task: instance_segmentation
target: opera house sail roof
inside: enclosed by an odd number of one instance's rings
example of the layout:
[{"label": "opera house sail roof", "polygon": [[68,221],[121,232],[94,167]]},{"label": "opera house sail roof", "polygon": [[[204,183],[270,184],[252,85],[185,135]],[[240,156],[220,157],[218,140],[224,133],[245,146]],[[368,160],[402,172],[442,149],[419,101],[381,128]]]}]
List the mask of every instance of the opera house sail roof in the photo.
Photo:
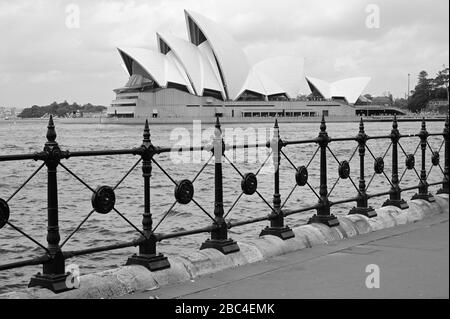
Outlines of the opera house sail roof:
[{"label": "opera house sail roof", "polygon": [[176,88],[197,96],[212,96],[224,100],[237,100],[244,94],[256,95],[264,98],[281,95],[290,98],[295,98],[299,92],[301,83],[304,77],[303,70],[304,59],[299,57],[285,56],[268,59],[253,65],[249,62],[245,53],[236,41],[217,24],[211,20],[197,13],[185,10],[185,16],[189,41],[166,33],[157,33],[157,39],[158,51],[138,48],[117,48],[120,54],[130,77],[138,75],[150,83],[161,88]]}]

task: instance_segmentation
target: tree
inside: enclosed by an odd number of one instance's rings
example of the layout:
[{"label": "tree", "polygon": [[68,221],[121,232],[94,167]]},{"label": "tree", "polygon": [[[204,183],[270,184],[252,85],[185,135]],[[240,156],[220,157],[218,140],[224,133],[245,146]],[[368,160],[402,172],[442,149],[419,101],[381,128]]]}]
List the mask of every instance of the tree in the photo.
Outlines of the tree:
[{"label": "tree", "polygon": [[435,91],[437,91],[435,94],[435,98],[441,98],[443,92],[447,93],[446,94],[447,101],[449,101],[449,68],[444,65],[444,69],[438,72],[435,79],[433,81],[433,86]]},{"label": "tree", "polygon": [[415,87],[414,92],[408,103],[408,109],[413,112],[419,112],[426,107],[428,103],[431,98],[432,88],[432,80],[428,79],[428,73],[425,71],[420,71],[418,78],[418,82]]}]

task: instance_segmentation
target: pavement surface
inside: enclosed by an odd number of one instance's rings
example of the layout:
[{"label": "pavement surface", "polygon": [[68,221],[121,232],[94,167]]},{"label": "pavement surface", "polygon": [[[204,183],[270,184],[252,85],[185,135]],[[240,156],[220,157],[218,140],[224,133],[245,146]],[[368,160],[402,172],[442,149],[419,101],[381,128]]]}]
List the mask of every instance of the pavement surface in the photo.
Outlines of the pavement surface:
[{"label": "pavement surface", "polygon": [[442,214],[411,224],[399,226],[316,247],[306,249],[276,257],[264,261],[235,268],[198,278],[194,281],[179,283],[152,290],[121,297],[122,298],[162,299],[171,298],[196,299],[282,299],[325,298],[349,298],[353,299],[366,298],[449,298],[449,214]]}]

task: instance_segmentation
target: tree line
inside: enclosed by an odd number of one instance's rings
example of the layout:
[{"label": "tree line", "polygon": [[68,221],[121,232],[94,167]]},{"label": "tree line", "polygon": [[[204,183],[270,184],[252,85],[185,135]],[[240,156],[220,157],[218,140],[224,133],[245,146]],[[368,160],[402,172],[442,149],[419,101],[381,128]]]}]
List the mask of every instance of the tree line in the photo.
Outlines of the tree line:
[{"label": "tree line", "polygon": [[54,102],[49,105],[44,106],[40,106],[34,105],[30,108],[26,108],[17,116],[23,118],[39,118],[47,114],[59,117],[64,117],[71,114],[75,114],[78,110],[81,113],[88,113],[95,112],[95,113],[104,111],[107,108],[104,106],[88,104],[80,105],[76,103],[70,104],[66,101],[60,103]]}]

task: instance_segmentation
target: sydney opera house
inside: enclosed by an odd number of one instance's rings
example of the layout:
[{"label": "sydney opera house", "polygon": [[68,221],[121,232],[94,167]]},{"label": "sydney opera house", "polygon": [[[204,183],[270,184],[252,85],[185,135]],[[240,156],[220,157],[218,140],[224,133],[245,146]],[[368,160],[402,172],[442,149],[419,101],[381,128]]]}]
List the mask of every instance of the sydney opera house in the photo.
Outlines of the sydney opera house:
[{"label": "sydney opera house", "polygon": [[[362,113],[363,108],[356,106],[361,94],[371,79],[364,77],[347,79],[331,83],[304,75],[304,58],[285,56],[267,59],[255,64],[250,63],[245,53],[232,37],[217,24],[204,16],[190,11],[185,11],[185,16],[188,34],[188,41],[169,34],[156,33],[158,52],[140,48],[117,48],[129,76],[126,86],[114,90],[116,98],[108,109],[109,117],[134,118],[150,117],[157,118],[209,118],[217,116],[226,117],[291,117],[332,116],[354,116]],[[306,79],[311,92],[308,99],[298,100],[301,83]],[[383,109],[379,111],[387,112],[396,111]]]}]

